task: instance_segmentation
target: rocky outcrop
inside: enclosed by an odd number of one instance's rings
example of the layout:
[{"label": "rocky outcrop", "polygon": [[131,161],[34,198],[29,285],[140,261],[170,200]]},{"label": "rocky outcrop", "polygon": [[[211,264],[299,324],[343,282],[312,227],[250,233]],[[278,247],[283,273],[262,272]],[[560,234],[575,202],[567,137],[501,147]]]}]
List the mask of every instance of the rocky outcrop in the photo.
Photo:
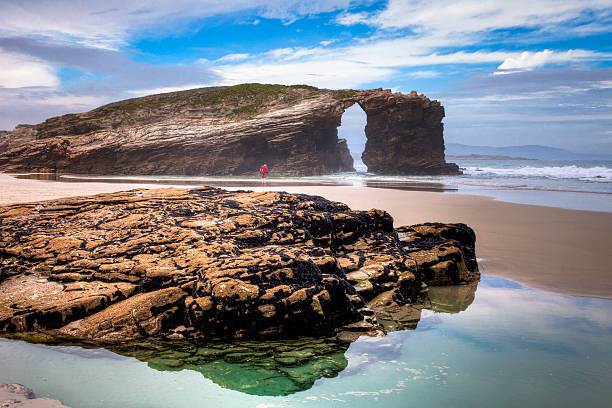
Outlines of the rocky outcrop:
[{"label": "rocky outcrop", "polygon": [[404,226],[396,229],[404,252],[419,263],[423,281],[430,285],[456,285],[471,282],[478,279],[478,268],[475,253],[475,235],[473,230],[464,224],[425,223],[408,227]]},{"label": "rocky outcrop", "polygon": [[59,401],[49,398],[37,398],[35,394],[31,389],[20,384],[0,384],[0,407],[5,408],[68,408]]},{"label": "rocky outcrop", "polygon": [[377,321],[377,316],[403,312],[402,306],[414,302],[424,284],[462,283],[478,280],[479,276],[474,257],[474,233],[464,224],[426,224],[394,230],[392,218],[383,210],[353,211],[344,205],[320,197],[273,192],[231,192],[215,188],[142,190],[0,207],[0,324],[0,332],[55,331],[69,336],[104,341],[120,341],[145,337],[170,338],[283,338],[301,335],[333,335],[342,332],[345,339],[365,333],[384,333],[385,327]]},{"label": "rocky outcrop", "polygon": [[358,101],[361,106],[367,114],[367,122],[365,130],[367,140],[362,159],[369,172],[380,174],[405,174],[418,175],[441,174],[459,174],[459,167],[455,164],[445,162],[444,155],[443,125],[441,121],[445,114],[444,109],[438,101],[432,101],[422,95],[417,95],[414,91],[409,95],[386,92],[371,93]]},{"label": "rocky outcrop", "polygon": [[370,171],[391,174],[457,174],[457,166],[445,163],[441,121],[445,112],[438,102],[415,94],[404,95],[381,89],[358,91],[349,90],[333,91],[303,85],[289,86],[253,84],[245,84],[229,87],[216,87],[148,96],[109,104],[85,113],[60,116],[31,127],[20,126],[0,144],[0,171],[36,171],[105,174],[243,175],[255,174],[262,163],[267,163],[272,175],[317,175],[353,170],[352,160],[345,141],[336,135],[344,110],[355,103],[362,106],[368,117],[366,132],[368,140],[363,157]]},{"label": "rocky outcrop", "polygon": [[35,126],[29,125],[19,125],[11,132],[0,131],[0,152],[8,151],[16,147],[36,140],[36,136],[37,132]]},{"label": "rocky outcrop", "polygon": [[[255,395],[282,396],[309,389],[322,377],[333,378],[348,367],[348,361],[345,353],[358,333],[341,331],[335,337],[301,337],[293,339],[262,340],[241,340],[226,342],[208,341],[144,339],[134,341],[103,344],[104,348],[121,355],[132,357],[147,363],[150,368],[161,371],[191,370],[197,372],[224,388]],[[415,329],[420,322],[422,308],[444,313],[458,313],[466,309],[473,301],[478,281],[462,285],[440,286],[430,286],[422,291],[416,303],[378,311],[376,317],[378,324],[388,331]],[[74,350],[82,355],[82,347],[98,349],[101,344],[57,335],[30,333],[4,334],[16,340],[54,345],[75,346],[64,350]],[[390,349],[397,353],[402,349],[395,341],[379,338],[372,342],[366,341],[359,344],[361,352],[376,355],[383,348],[388,359],[393,359],[389,355]]]}]

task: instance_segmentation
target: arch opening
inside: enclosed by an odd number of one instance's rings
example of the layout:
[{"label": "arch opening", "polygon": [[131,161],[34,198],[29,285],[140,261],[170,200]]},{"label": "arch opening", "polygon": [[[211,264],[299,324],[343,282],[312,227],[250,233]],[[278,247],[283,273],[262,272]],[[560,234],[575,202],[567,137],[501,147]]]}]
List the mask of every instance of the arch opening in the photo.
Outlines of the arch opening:
[{"label": "arch opening", "polygon": [[366,139],[365,128],[367,121],[367,116],[364,110],[356,103],[346,109],[341,118],[341,124],[338,128],[338,137],[342,139],[346,139],[348,148],[353,160],[353,166],[356,172],[361,173],[367,172],[367,167],[363,162],[361,157],[365,149]]}]

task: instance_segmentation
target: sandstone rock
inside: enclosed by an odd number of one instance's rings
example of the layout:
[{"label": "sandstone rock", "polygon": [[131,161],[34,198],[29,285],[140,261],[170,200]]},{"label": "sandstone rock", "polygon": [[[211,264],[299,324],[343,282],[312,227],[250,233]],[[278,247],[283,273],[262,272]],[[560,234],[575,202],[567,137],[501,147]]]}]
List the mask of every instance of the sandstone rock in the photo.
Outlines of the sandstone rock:
[{"label": "sandstone rock", "polygon": [[236,86],[204,88],[131,99],[103,106],[88,112],[51,118],[38,125],[17,127],[0,145],[0,171],[39,171],[108,174],[239,175],[256,173],[263,162],[268,164],[271,175],[314,175],[353,170],[353,162],[345,141],[336,135],[344,110],[355,103],[361,105],[368,117],[366,129],[367,143],[363,158],[371,172],[399,174],[458,174],[457,165],[445,163],[441,121],[445,111],[438,102],[415,94],[404,95],[380,89],[358,91],[350,90],[334,91],[302,85],[289,86],[253,84],[244,84]]},{"label": "sandstone rock", "polygon": [[[376,320],[376,313],[408,304],[418,298],[423,280],[433,285],[478,280],[478,273],[473,256],[473,232],[465,225],[426,224],[394,230],[392,217],[380,210],[352,211],[346,206],[320,197],[273,192],[231,192],[213,188],[140,190],[0,207],[0,298],[0,330],[5,332],[48,331],[99,341],[120,341],[145,337],[168,338],[258,338],[332,335],[338,331],[376,335],[384,330]],[[376,298],[376,306],[365,305]]]},{"label": "sandstone rock", "polygon": [[422,95],[418,96],[415,91],[407,96],[400,93],[376,92],[366,95],[358,102],[367,114],[367,122],[365,130],[367,139],[365,149],[362,158],[369,172],[381,174],[411,174],[416,175],[439,174],[460,174],[457,164],[445,162],[442,118],[446,115],[444,109],[439,102],[430,100]]},{"label": "sandstone rock", "polygon": [[0,407],[5,408],[69,408],[60,402],[60,401],[48,398],[37,398],[33,391],[31,389],[20,384],[0,384]]},{"label": "sandstone rock", "polygon": [[135,291],[135,286],[129,283],[121,282],[109,283],[90,281],[69,282],[62,284],[57,282],[49,281],[48,277],[32,275],[20,275],[4,281],[0,286],[0,330],[9,332],[16,331],[27,331],[59,328],[71,321],[84,317],[103,309],[118,300],[125,299]]},{"label": "sandstone rock", "polygon": [[448,285],[464,283],[479,280],[479,273],[475,253],[475,235],[473,230],[464,224],[452,224],[426,223],[407,227],[400,227],[396,229],[404,251],[419,264],[422,275],[423,282],[429,285]]},{"label": "sandstone rock", "polygon": [[37,132],[35,126],[29,125],[17,125],[13,131],[8,133],[0,132],[0,152],[6,151],[11,149],[17,146],[36,140],[36,136]]}]

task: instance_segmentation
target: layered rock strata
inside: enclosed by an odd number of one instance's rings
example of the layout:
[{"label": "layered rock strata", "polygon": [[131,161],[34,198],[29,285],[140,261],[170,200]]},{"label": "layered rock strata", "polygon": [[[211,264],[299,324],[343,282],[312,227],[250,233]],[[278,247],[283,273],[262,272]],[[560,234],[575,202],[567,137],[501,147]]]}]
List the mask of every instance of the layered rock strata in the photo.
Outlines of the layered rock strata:
[{"label": "layered rock strata", "polygon": [[362,159],[369,172],[380,174],[398,174],[419,175],[442,174],[458,174],[459,170],[457,164],[445,162],[442,118],[446,115],[444,109],[439,102],[430,100],[422,95],[417,95],[414,91],[408,95],[383,91],[367,94],[359,100],[359,104],[367,114],[367,122],[365,130],[367,140]]},{"label": "layered rock strata", "polygon": [[355,170],[345,139],[338,139],[337,129],[346,108],[357,103],[365,110],[368,118],[366,133],[368,140],[363,158],[370,171],[389,174],[457,174],[458,166],[445,163],[441,120],[444,116],[444,108],[437,102],[415,93],[406,95],[380,89],[358,91],[350,90],[334,91],[302,85],[291,86],[252,84],[205,88],[136,98],[106,105],[88,112],[55,117],[35,126],[19,126],[0,143],[0,171],[34,171],[97,174],[243,175],[256,173],[261,164],[267,163],[272,175],[316,175]]},{"label": "layered rock strata", "polygon": [[405,312],[401,309],[416,299],[423,285],[477,281],[479,276],[474,254],[474,233],[464,224],[425,224],[394,230],[392,218],[382,210],[354,211],[343,205],[320,197],[273,192],[230,192],[214,188],[141,190],[0,207],[0,320],[1,332],[53,331],[74,337],[106,341],[120,341],[145,337],[178,338],[284,338],[299,335],[317,336],[385,331],[376,316]]}]

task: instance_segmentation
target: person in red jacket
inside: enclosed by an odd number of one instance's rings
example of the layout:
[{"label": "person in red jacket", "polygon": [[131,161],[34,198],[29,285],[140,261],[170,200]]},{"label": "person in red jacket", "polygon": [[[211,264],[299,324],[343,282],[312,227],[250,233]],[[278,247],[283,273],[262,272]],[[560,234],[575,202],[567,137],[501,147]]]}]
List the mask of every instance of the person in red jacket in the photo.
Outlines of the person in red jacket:
[{"label": "person in red jacket", "polygon": [[260,172],[263,179],[266,179],[268,170],[268,168],[267,164],[262,164],[264,165],[260,166]]}]

